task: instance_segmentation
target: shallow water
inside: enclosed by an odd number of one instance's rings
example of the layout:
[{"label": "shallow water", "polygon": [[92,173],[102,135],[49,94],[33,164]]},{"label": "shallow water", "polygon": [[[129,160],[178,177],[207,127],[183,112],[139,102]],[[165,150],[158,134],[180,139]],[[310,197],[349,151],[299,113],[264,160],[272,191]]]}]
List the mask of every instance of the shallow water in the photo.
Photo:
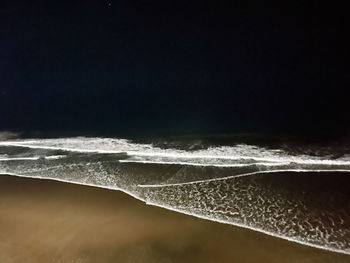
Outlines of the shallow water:
[{"label": "shallow water", "polygon": [[200,142],[192,143],[159,141],[147,143],[134,142],[122,139],[74,137],[74,138],[42,139],[24,139],[4,140],[0,142],[0,173],[37,178],[45,178],[121,190],[150,204],[215,221],[241,226],[307,245],[343,253],[350,254],[350,179],[350,156],[346,149],[323,147],[304,148],[254,145],[240,142],[220,145]]}]

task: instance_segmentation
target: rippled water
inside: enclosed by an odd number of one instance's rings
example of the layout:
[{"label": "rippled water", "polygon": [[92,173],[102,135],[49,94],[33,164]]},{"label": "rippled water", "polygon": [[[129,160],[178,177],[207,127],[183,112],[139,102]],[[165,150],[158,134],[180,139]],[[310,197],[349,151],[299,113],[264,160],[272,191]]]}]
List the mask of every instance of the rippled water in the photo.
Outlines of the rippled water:
[{"label": "rippled water", "polygon": [[343,253],[350,254],[350,158],[346,150],[339,154],[339,150],[315,148],[313,154],[307,149],[287,150],[282,147],[269,148],[250,144],[214,145],[175,145],[169,142],[138,143],[122,139],[76,137],[53,139],[17,139],[0,141],[0,173],[21,176],[52,179],[121,190],[148,203],[184,213],[216,221],[249,228],[286,239],[308,245]]}]

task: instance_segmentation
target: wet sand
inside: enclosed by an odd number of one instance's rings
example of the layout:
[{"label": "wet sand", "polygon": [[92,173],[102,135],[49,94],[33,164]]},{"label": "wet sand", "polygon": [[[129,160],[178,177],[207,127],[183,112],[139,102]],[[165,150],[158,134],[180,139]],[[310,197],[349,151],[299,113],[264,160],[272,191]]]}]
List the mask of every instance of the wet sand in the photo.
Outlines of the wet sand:
[{"label": "wet sand", "polygon": [[144,203],[118,191],[45,180],[23,178],[8,176],[0,176],[0,263],[16,262],[141,262],[244,262],[350,262],[350,256],[326,251],[301,245],[250,230],[200,219],[144,204]]}]

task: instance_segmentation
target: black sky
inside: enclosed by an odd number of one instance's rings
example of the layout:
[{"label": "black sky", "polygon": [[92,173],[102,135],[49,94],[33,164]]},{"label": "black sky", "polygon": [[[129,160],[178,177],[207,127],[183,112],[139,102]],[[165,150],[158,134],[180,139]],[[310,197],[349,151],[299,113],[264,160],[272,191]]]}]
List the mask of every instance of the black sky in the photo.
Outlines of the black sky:
[{"label": "black sky", "polygon": [[346,91],[349,86],[347,28],[346,15],[340,6],[323,8],[314,3],[301,1],[290,6],[271,7],[259,6],[251,7],[219,1],[119,1],[92,0],[88,1],[27,1],[23,3],[13,1],[0,5],[0,130],[35,131],[84,131],[121,134],[182,134],[201,133],[270,132],[320,134],[345,134],[350,132],[349,102]]}]

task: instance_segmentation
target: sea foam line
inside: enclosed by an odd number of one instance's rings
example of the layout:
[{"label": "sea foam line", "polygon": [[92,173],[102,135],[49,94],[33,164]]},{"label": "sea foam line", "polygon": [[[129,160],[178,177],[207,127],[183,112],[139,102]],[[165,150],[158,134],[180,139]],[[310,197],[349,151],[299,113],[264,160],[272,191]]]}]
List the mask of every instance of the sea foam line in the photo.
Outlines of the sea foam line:
[{"label": "sea foam line", "polygon": [[40,157],[19,157],[17,158],[0,158],[0,161],[19,161],[34,160],[39,160]]},{"label": "sea foam line", "polygon": [[64,155],[55,155],[51,156],[44,156],[26,157],[22,157],[4,158],[0,158],[0,161],[28,161],[44,159],[50,160],[54,160],[63,158],[67,157]]},{"label": "sea foam line", "polygon": [[240,164],[223,164],[203,163],[182,162],[176,162],[158,161],[138,160],[127,160],[123,159],[125,160],[119,160],[119,162],[124,163],[133,163],[154,164],[159,164],[178,165],[182,165],[199,166],[208,167],[206,166],[213,167],[248,167],[257,165],[260,166],[274,166],[287,165],[291,163],[289,162],[285,162],[269,163],[271,162],[264,163],[260,162],[260,163]]},{"label": "sea foam line", "polygon": [[220,181],[229,179],[242,177],[260,174],[278,173],[285,172],[295,172],[299,173],[308,172],[315,172],[319,173],[326,172],[345,172],[350,173],[350,170],[346,169],[323,169],[325,170],[317,169],[277,169],[279,170],[263,171],[259,171],[248,173],[241,174],[225,177],[219,178],[215,178],[203,180],[199,180],[195,181],[181,183],[165,184],[141,185],[137,185],[138,187],[143,188],[155,188],[164,187],[181,186],[188,185],[192,184],[205,183],[216,181]]},{"label": "sea foam line", "polygon": [[[187,153],[179,151],[175,153],[163,152],[151,152],[145,151],[125,150],[112,150],[90,149],[79,148],[63,147],[50,146],[34,145],[29,145],[25,143],[11,142],[6,142],[2,141],[4,142],[0,142],[0,146],[5,146],[22,147],[36,149],[61,150],[66,151],[88,153],[115,153],[117,154],[124,153],[131,156],[149,156],[177,158],[198,159],[213,159],[236,160],[252,160],[269,162],[274,163],[283,162],[290,162],[300,164],[308,164],[341,165],[350,165],[350,161],[340,160],[333,160],[325,159],[321,160],[313,159],[304,160],[299,158],[296,156],[290,156],[266,157],[262,157],[242,155],[231,156],[227,155],[212,155],[197,153]],[[158,149],[156,150],[162,151],[162,149]]]}]

